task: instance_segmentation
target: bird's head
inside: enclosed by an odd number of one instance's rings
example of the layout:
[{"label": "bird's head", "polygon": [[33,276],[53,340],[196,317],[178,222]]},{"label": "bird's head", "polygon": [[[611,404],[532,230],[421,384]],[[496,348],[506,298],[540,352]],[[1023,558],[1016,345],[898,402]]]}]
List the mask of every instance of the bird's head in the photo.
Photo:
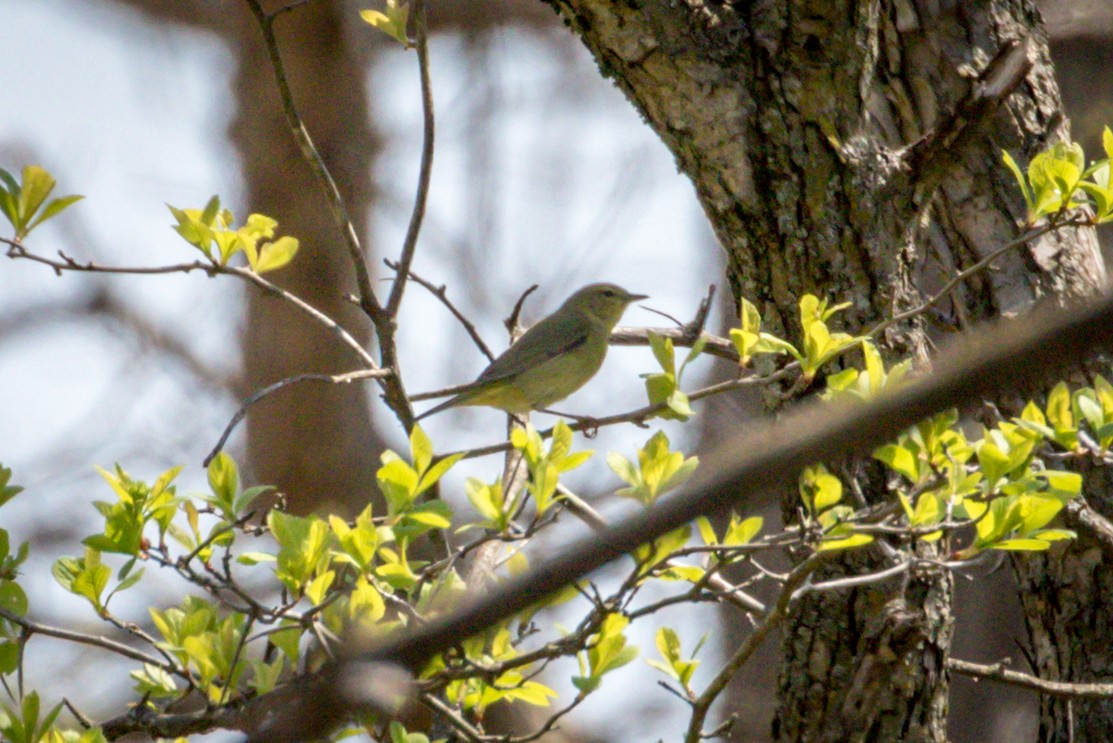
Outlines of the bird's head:
[{"label": "bird's head", "polygon": [[648,295],[633,294],[616,285],[608,283],[599,283],[586,286],[579,290],[566,301],[564,307],[580,313],[592,320],[611,328],[616,325],[628,305],[637,300],[647,298]]}]

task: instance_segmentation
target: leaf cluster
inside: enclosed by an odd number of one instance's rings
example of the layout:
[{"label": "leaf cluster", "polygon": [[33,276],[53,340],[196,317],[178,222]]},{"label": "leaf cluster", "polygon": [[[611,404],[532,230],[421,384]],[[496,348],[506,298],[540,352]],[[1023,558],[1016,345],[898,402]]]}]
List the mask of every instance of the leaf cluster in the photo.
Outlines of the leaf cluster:
[{"label": "leaf cluster", "polygon": [[58,215],[64,210],[84,197],[80,195],[70,195],[47,201],[56,185],[56,181],[53,176],[40,166],[28,165],[22,169],[21,179],[17,179],[6,170],[0,168],[0,210],[14,230],[14,238],[17,242],[27,237],[31,231],[44,222]]},{"label": "leaf cluster", "polygon": [[1090,223],[1102,224],[1113,220],[1113,175],[1110,170],[1113,159],[1113,131],[1105,126],[1102,139],[1105,158],[1086,166],[1084,153],[1080,145],[1073,142],[1059,142],[1033,158],[1024,172],[1007,151],[1003,152],[1003,161],[1016,178],[1027,207],[1026,224],[1031,227],[1044,218],[1058,218],[1085,205],[1091,210]]},{"label": "leaf cluster", "polygon": [[223,267],[238,253],[244,254],[252,271],[258,275],[282,268],[292,261],[299,248],[299,240],[290,236],[275,237],[277,224],[276,219],[260,214],[250,214],[242,227],[232,229],[234,218],[231,211],[221,207],[219,197],[214,195],[203,209],[188,208],[182,209],[167,205],[177,222],[174,229],[182,238],[216,264]]}]

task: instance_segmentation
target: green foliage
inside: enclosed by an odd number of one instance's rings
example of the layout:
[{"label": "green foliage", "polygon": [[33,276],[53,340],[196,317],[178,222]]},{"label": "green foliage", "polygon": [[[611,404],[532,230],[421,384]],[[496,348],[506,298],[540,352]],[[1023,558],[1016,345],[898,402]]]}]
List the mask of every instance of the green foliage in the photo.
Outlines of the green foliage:
[{"label": "green foliage", "polygon": [[84,558],[62,557],[54,563],[52,574],[60,585],[70,592],[89,601],[100,615],[106,613],[106,600],[102,597],[111,575],[111,569],[101,562],[101,552],[92,548],[87,548]]},{"label": "green foliage", "polygon": [[1094,219],[1097,224],[1113,221],[1113,173],[1111,173],[1111,162],[1113,162],[1113,133],[1108,126],[1103,129],[1103,146],[1106,158],[1095,163],[1088,171],[1090,177],[1089,181],[1084,180],[1078,185],[1089,197],[1094,211]]},{"label": "green foliage", "polygon": [[520,495],[512,500],[512,508],[507,508],[506,497],[507,493],[500,478],[491,483],[487,483],[477,478],[467,478],[465,485],[465,491],[468,499],[484,519],[478,526],[500,532],[507,529],[521,499]]},{"label": "green foliage", "polygon": [[134,688],[137,693],[154,700],[177,697],[179,693],[174,677],[163,668],[146,662],[141,670],[133,670],[128,674],[135,682]]},{"label": "green foliage", "polygon": [[143,530],[148,522],[157,523],[160,542],[165,535],[176,512],[178,503],[172,483],[182,468],[175,467],[161,474],[151,486],[133,479],[117,464],[113,473],[96,468],[118,497],[116,502],[97,501],[94,505],[105,519],[105,527],[102,533],[86,538],[82,544],[100,551],[135,556],[144,546]]},{"label": "green foliage", "polygon": [[1046,406],[1046,415],[1033,403],[1028,404],[1017,423],[1068,451],[1082,452],[1080,434],[1087,425],[1090,439],[1097,442],[1100,454],[1104,454],[1113,442],[1113,387],[1100,375],[1095,378],[1093,388],[1081,388],[1071,393],[1065,383],[1058,383],[1049,394]]},{"label": "green foliage", "polygon": [[663,431],[659,431],[649,439],[644,448],[638,450],[638,466],[620,454],[612,452],[608,455],[607,464],[629,487],[618,490],[618,495],[635,499],[646,505],[653,503],[659,496],[681,485],[697,468],[699,461],[697,457],[685,457],[683,453],[671,451],[669,439]]},{"label": "green foliage", "polygon": [[326,628],[340,636],[362,632],[373,627],[379,633],[395,627],[398,623],[380,624],[386,614],[386,605],[381,593],[366,575],[361,575],[356,580],[350,591],[342,594],[326,607],[322,615]]},{"label": "green foliage", "polygon": [[388,511],[387,524],[393,527],[395,536],[402,540],[413,538],[432,529],[447,529],[451,524],[452,512],[448,505],[439,499],[419,501],[418,497],[432,487],[463,455],[458,453],[433,462],[433,449],[430,441],[419,426],[414,426],[410,438],[411,458],[412,464],[406,462],[393,452],[388,450],[381,455],[382,465],[377,473],[377,481],[387,503]]},{"label": "green foliage", "polygon": [[684,526],[667,533],[637,548],[632,555],[638,567],[638,577],[643,580],[651,576],[668,581],[688,581],[692,583],[699,583],[707,573],[702,567],[668,562],[675,552],[685,547],[689,541],[691,534],[691,526]]},{"label": "green foliage", "polygon": [[801,365],[803,379],[809,383],[823,365],[864,340],[863,336],[855,336],[830,330],[828,322],[835,314],[848,307],[850,302],[828,307],[828,301],[807,293],[799,301],[799,315],[803,336],[803,346],[799,348],[785,340],[761,331],[761,318],[755,306],[743,298],[740,321],[742,327],[730,330],[731,340],[739,354],[744,367],[755,354],[789,354]]},{"label": "green foliage", "polygon": [[[731,513],[729,522],[721,538],[716,533],[710,521],[705,517],[698,518],[695,523],[705,544],[710,547],[742,547],[749,544],[763,527],[763,518],[756,516],[742,519],[736,513]],[[715,552],[712,557],[713,564],[728,563],[732,560],[721,557],[723,553]]]},{"label": "green foliage", "polygon": [[[450,683],[446,691],[446,696],[450,701],[476,713],[481,718],[491,704],[501,701],[510,702],[520,701],[534,706],[547,707],[558,695],[549,687],[534,680],[530,680],[517,668],[500,673],[496,678],[475,677]],[[465,642],[465,649],[468,656],[485,665],[492,665],[514,660],[519,654],[513,643],[511,633],[504,627],[498,627],[486,635],[477,636]]]},{"label": "green foliage", "polygon": [[389,743],[447,743],[448,738],[439,738],[431,742],[429,738],[423,733],[408,733],[406,729],[400,722],[392,721],[389,726],[388,731],[390,736]]},{"label": "green foliage", "polygon": [[[243,640],[244,616],[238,613],[232,613],[222,618],[214,604],[199,598],[187,597],[180,608],[173,608],[162,611],[152,608],[150,612],[153,623],[164,639],[156,645],[173,656],[190,670],[195,683],[213,704],[224,700],[237,686],[239,678],[247,665],[239,649]],[[137,681],[137,692],[170,697],[174,692],[173,686],[156,687],[148,678],[133,674]],[[168,686],[174,682],[166,677],[162,682]]]},{"label": "green foliage", "polygon": [[7,743],[38,743],[45,738],[62,708],[61,702],[40,718],[41,711],[39,698],[37,692],[31,691],[23,696],[21,703],[17,707],[4,703],[0,715],[0,733]]},{"label": "green foliage", "polygon": [[868,339],[861,339],[861,346],[864,358],[864,369],[849,367],[829,376],[827,380],[827,387],[823,394],[825,399],[838,399],[849,398],[864,402],[868,402],[884,392],[896,389],[904,382],[911,368],[911,362],[907,359],[887,370],[879,352],[873,342]]},{"label": "green foliage", "polygon": [[333,550],[333,561],[352,564],[359,572],[366,574],[372,570],[376,551],[382,542],[393,540],[393,532],[388,528],[384,528],[381,533],[372,520],[372,507],[370,503],[357,517],[352,525],[334,515],[328,519],[338,548]]},{"label": "green foliage", "polygon": [[809,380],[813,378],[821,366],[848,349],[860,343],[864,338],[840,332],[832,332],[826,322],[838,312],[850,306],[849,302],[829,307],[826,299],[821,300],[811,294],[803,296],[799,303],[801,325],[804,337],[803,351],[798,351],[794,354],[801,365],[805,379]]},{"label": "green foliage", "polygon": [[[29,544],[23,541],[13,553],[10,532],[0,527],[0,610],[15,617],[25,617],[28,611],[29,603],[26,592],[18,582],[20,568],[29,555]],[[0,616],[0,676],[17,671],[22,655],[23,638],[21,630],[18,626]],[[0,465],[0,508],[22,491],[21,487],[10,484],[12,471]]]},{"label": "green foliage", "polygon": [[729,330],[729,336],[740,357],[740,366],[747,366],[754,355],[759,354],[796,354],[794,347],[789,343],[771,334],[761,331],[762,319],[755,305],[743,297],[740,301],[741,305],[740,316],[740,327]]},{"label": "green foliage", "polygon": [[293,596],[306,595],[315,604],[321,603],[325,593],[335,577],[335,572],[329,569],[331,562],[329,525],[317,516],[300,517],[273,510],[268,513],[267,524],[279,548],[276,558],[275,576],[283,583]]},{"label": "green foliage", "polygon": [[[1039,446],[1048,441],[1073,448],[1079,439],[1070,399],[1095,401],[1099,394],[1089,387],[1072,394],[1061,384],[1048,396],[1047,416],[1033,403],[1028,404],[1020,418],[983,431],[983,438],[970,442],[957,426],[957,415],[952,411],[933,417],[901,435],[897,442],[876,449],[873,456],[907,481],[909,489],[896,492],[909,525],[927,542],[941,538],[943,531],[931,529],[949,518],[966,519],[975,526],[976,536],[968,546],[955,552],[956,559],[967,559],[986,549],[1015,550],[1044,550],[1053,542],[1073,537],[1072,531],[1045,528],[1067,502],[1081,492],[1082,479],[1077,473],[1049,469],[1035,457]],[[1104,425],[1100,407],[1091,411],[1093,423]],[[1053,426],[1047,424],[1048,418],[1058,422]]]},{"label": "green foliage", "polygon": [[1100,224],[1113,220],[1113,183],[1111,179],[1110,163],[1113,158],[1113,134],[1107,126],[1103,132],[1103,146],[1106,158],[1085,167],[1085,155],[1080,145],[1073,142],[1059,142],[1033,157],[1025,174],[1008,152],[1003,152],[1003,160],[1016,179],[1024,197],[1027,208],[1026,222],[1029,227],[1046,217],[1054,219],[1085,204],[1092,210],[1091,223]]},{"label": "green foliage", "polygon": [[674,347],[672,339],[649,332],[649,343],[655,358],[663,371],[642,375],[651,405],[663,405],[667,407],[656,414],[661,418],[685,421],[693,415],[688,396],[680,388],[683,374],[689,363],[699,356],[706,345],[707,337],[703,335],[693,344],[680,368],[676,368]]},{"label": "green foliage", "polygon": [[[540,435],[532,425],[511,430],[511,445],[522,455],[531,476],[526,487],[534,500],[538,515],[543,515],[553,503],[560,475],[581,466],[593,455],[592,451],[571,452],[573,438],[571,429],[562,421],[558,421],[554,426],[550,444],[547,450]],[[492,501],[486,507],[489,512],[497,506],[503,514],[514,514],[517,510],[517,500],[506,508]]]},{"label": "green foliage", "polygon": [[6,468],[0,465],[0,507],[5,504],[18,494],[23,491],[22,487],[9,484],[11,479],[12,471],[10,468]]},{"label": "green foliage", "polygon": [[243,516],[250,505],[257,497],[273,490],[271,486],[258,486],[241,491],[239,487],[239,474],[235,461],[226,452],[220,452],[212,460],[207,468],[208,480],[213,495],[202,495],[202,500],[217,510],[224,520],[232,522]]},{"label": "green foliage", "polygon": [[805,468],[799,480],[799,491],[806,508],[806,525],[817,527],[820,533],[819,550],[834,550],[856,547],[871,543],[875,538],[870,534],[854,533],[853,525],[850,521],[855,509],[843,503],[843,486],[840,480],[829,472],[822,464]]},{"label": "green foliage", "polygon": [[680,640],[675,630],[668,627],[662,627],[656,633],[656,646],[664,662],[646,658],[647,663],[680,683],[691,699],[694,695],[690,686],[691,679],[699,664],[695,657],[708,637],[705,633],[688,658],[682,657]]},{"label": "green foliage", "polygon": [[[181,506],[196,513],[192,504],[177,497],[172,483],[182,468],[175,467],[163,473],[151,484],[135,480],[117,464],[113,472],[97,469],[116,495],[116,502],[98,501],[93,504],[104,518],[104,530],[83,540],[86,550],[83,557],[63,557],[55,562],[52,572],[57,582],[70,592],[89,601],[98,613],[106,615],[109,600],[117,593],[135,586],[144,575],[144,569],[135,569],[138,561],[151,546],[143,532],[149,523],[156,524],[159,544],[163,544],[165,535],[171,530],[173,518]],[[102,562],[102,553],[121,554],[130,557],[116,573],[117,585],[108,595],[104,595],[113,571]]]},{"label": "green foliage", "polygon": [[299,248],[299,241],[295,238],[286,236],[275,239],[276,220],[261,214],[251,214],[244,225],[236,230],[231,228],[234,218],[230,210],[221,208],[218,196],[214,195],[202,210],[194,209],[181,209],[167,205],[177,221],[175,231],[217,265],[224,267],[235,254],[243,252],[252,271],[261,274],[282,268],[293,260]]},{"label": "green foliage", "polygon": [[581,676],[573,677],[572,681],[581,694],[585,695],[597,689],[601,683],[604,675],[627,664],[636,658],[639,652],[637,647],[628,645],[624,633],[630,619],[620,614],[612,613],[606,616],[597,633],[590,639],[588,651],[577,654]]},{"label": "green foliage", "polygon": [[409,4],[404,2],[400,4],[395,0],[386,0],[384,12],[368,9],[360,11],[360,17],[367,23],[391,37],[407,48],[411,46],[406,30],[409,13]]},{"label": "green foliage", "polygon": [[19,181],[6,170],[0,168],[0,211],[14,229],[14,240],[21,241],[37,226],[56,216],[68,207],[85,197],[78,195],[71,195],[46,201],[56,185],[56,180],[46,170],[38,166],[30,165],[23,168],[22,177]]}]

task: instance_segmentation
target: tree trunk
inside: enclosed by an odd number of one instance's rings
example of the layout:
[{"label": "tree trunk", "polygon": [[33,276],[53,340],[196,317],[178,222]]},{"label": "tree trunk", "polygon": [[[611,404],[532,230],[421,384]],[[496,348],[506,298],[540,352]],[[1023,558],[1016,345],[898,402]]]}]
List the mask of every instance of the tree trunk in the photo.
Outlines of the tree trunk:
[{"label": "tree trunk", "polygon": [[[280,107],[274,77],[257,24],[244,3],[232,3],[220,11],[204,0],[180,0],[170,3],[147,0],[114,0],[158,21],[189,25],[217,35],[231,47],[235,66],[231,104],[236,107],[229,137],[241,161],[244,186],[243,205],[236,209],[239,220],[257,211],[279,219],[279,231],[300,239],[302,249],[290,268],[268,276],[345,326],[358,340],[369,341],[368,321],[342,297],[353,288],[352,267],[319,186],[295,144]],[[374,495],[374,473],[381,444],[371,425],[367,386],[302,384],[284,389],[253,407],[247,421],[246,469],[250,482],[277,485],[294,513],[331,510],[343,513],[357,513]],[[351,38],[350,27],[357,11],[333,0],[303,4],[278,20],[275,27],[295,101],[339,187],[358,230],[366,236],[373,196],[372,167],[378,146],[372,133],[366,79],[374,48]],[[283,303],[248,286],[242,350],[243,387],[253,392],[282,378],[305,372],[333,373],[353,370],[351,357],[332,336]],[[287,3],[264,2],[269,11]],[[213,188],[226,194],[231,184]]]},{"label": "tree trunk", "polygon": [[[1017,235],[1021,204],[1016,184],[1001,164],[1001,148],[1023,161],[1067,133],[1037,12],[1030,2],[922,3],[911,0],[751,2],[548,0],[676,156],[679,167],[689,176],[726,253],[733,292],[754,301],[774,330],[792,335],[798,330],[796,302],[807,291],[854,303],[846,316],[851,332],[920,302],[948,278]],[[786,740],[944,740],[951,616],[950,580],[943,574],[924,573],[907,580],[838,594],[810,595],[787,623],[774,736]],[[980,318],[1022,312],[1044,295],[1063,299],[1091,292],[1105,282],[1092,230],[1055,233],[998,261],[996,271],[973,278],[956,291],[947,314],[892,328],[882,341],[889,354],[924,358],[932,337]],[[985,120],[964,121],[951,115],[989,61],[1014,38],[1028,44],[1033,70],[1004,106]],[[838,568],[868,569],[869,557],[860,553]],[[941,144],[937,132],[957,129],[962,135]],[[785,509],[796,510],[794,492]]]},{"label": "tree trunk", "polygon": [[[273,72],[255,22],[244,13],[234,28],[237,65],[234,87],[237,111],[230,135],[241,156],[249,209],[278,217],[283,233],[298,236],[303,247],[296,264],[279,275],[279,282],[367,341],[369,324],[343,296],[354,291],[353,270],[321,188],[295,144],[279,105]],[[371,426],[367,385],[300,384],[283,391],[255,406],[247,422],[247,450],[256,480],[277,485],[286,494],[292,511],[326,510],[355,514],[372,498],[377,451],[381,448]],[[349,39],[351,16],[338,1],[306,4],[275,25],[295,101],[347,204],[355,224],[365,235],[371,203],[371,168],[377,147],[369,125],[366,79],[370,60],[369,47]],[[328,333],[280,301],[249,290],[244,336],[244,364],[250,389],[259,389],[282,378],[305,372],[337,373],[354,369],[350,354]]]},{"label": "tree trunk", "polygon": [[[1020,583],[1020,595],[1028,626],[1030,659],[1035,663],[1034,671],[1042,677],[1080,682],[1107,681],[1113,676],[1113,574],[1110,561],[1113,557],[1108,541],[1103,545],[1084,524],[1076,523],[1068,516],[1067,525],[1078,531],[1078,538],[1047,553],[1035,553],[1028,559],[1015,559],[1013,564]],[[1070,700],[1041,696],[1039,740],[1049,742],[1102,742],[1113,739],[1113,701],[1084,699]],[[1093,516],[1101,521],[1113,514],[1113,476],[1108,467],[1096,467],[1084,473],[1083,498],[1098,512]]]}]

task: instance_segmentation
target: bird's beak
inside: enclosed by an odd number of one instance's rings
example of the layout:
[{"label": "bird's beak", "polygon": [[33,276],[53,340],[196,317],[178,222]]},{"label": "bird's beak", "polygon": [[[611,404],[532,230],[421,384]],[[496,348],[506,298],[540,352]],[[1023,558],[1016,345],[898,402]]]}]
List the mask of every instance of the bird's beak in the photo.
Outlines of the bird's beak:
[{"label": "bird's beak", "polygon": [[649,298],[649,295],[639,294],[628,294],[628,302],[632,302],[644,299]]}]

